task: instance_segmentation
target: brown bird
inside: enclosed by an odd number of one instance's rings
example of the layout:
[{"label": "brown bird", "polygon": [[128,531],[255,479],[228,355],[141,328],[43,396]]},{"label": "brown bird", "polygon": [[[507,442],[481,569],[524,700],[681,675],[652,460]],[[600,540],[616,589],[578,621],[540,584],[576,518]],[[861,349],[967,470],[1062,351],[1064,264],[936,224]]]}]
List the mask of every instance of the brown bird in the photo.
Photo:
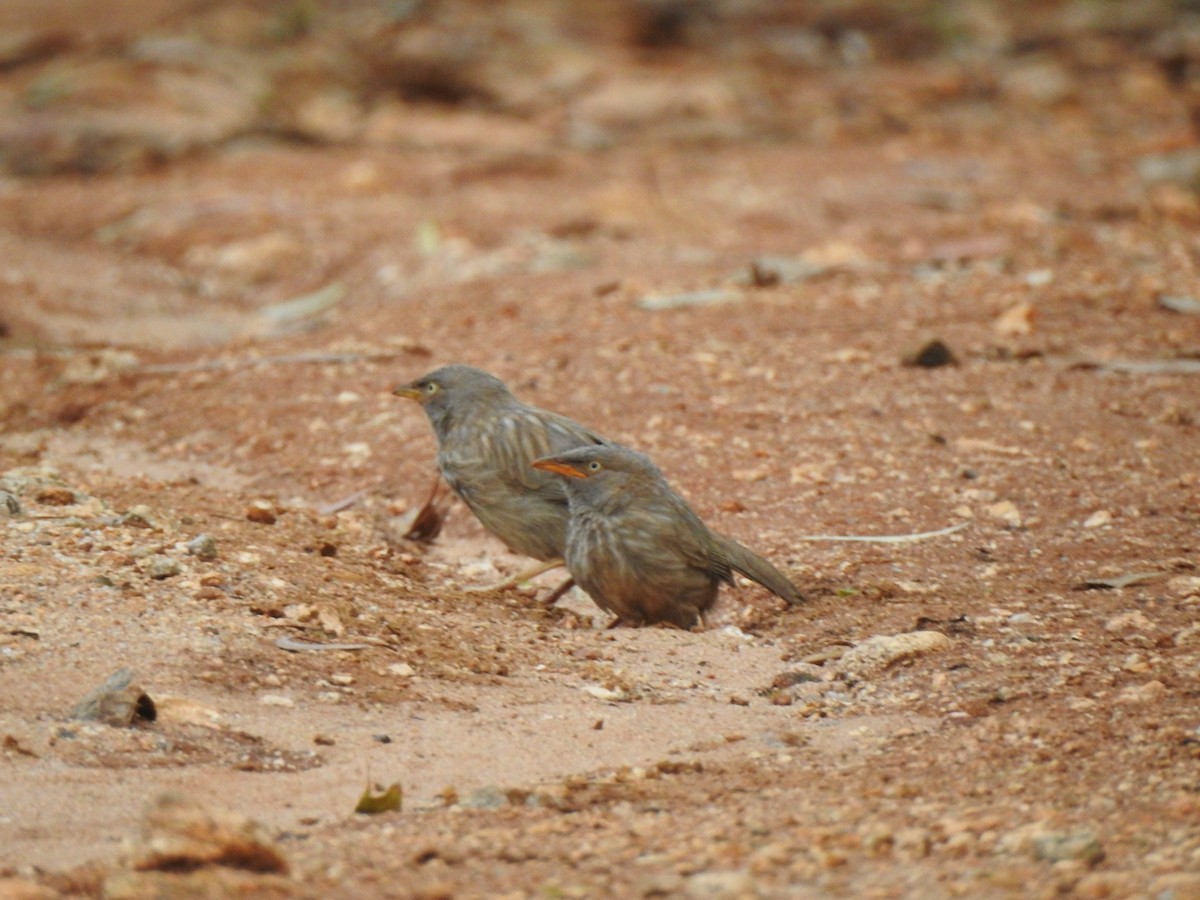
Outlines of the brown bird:
[{"label": "brown bird", "polygon": [[659,470],[646,456],[615,444],[575,448],[536,460],[533,467],[564,476],[571,514],[567,532],[565,559],[569,573],[600,607],[618,616],[612,626],[668,623],[684,629],[694,628],[716,601],[720,583],[733,583],[733,570],[741,573],[793,605],[804,599],[790,580],[766,560],[734,541],[709,529],[680,496],[673,491]]},{"label": "brown bird", "polygon": [[[572,419],[520,402],[499,379],[481,370],[458,364],[445,366],[396,389],[392,393],[418,401],[427,414],[439,445],[437,464],[444,479],[491,533],[515,552],[542,561],[545,565],[502,582],[498,587],[522,581],[562,564],[569,512],[563,479],[532,468],[531,463],[540,457],[579,447],[605,444],[605,439]],[[555,591],[555,598],[570,587],[570,582]]]}]

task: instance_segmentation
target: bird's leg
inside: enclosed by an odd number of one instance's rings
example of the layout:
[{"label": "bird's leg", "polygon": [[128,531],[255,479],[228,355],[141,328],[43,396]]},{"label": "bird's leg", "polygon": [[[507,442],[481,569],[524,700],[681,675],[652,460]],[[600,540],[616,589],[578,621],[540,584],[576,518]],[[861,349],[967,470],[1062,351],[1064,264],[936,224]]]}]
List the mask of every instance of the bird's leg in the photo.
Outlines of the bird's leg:
[{"label": "bird's leg", "polygon": [[542,601],[544,605],[548,607],[552,606],[573,587],[575,586],[575,580],[570,577],[557,587]]},{"label": "bird's leg", "polygon": [[464,593],[490,593],[518,585],[539,575],[565,565],[564,561],[558,557],[541,563],[535,567],[504,579],[494,584],[465,588]]}]

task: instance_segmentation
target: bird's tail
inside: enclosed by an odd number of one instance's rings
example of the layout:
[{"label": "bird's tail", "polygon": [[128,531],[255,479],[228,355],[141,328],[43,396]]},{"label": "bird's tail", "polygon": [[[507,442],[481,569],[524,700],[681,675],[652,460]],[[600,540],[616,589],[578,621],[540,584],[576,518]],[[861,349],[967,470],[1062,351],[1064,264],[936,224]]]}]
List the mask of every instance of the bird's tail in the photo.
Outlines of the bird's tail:
[{"label": "bird's tail", "polygon": [[730,567],[769,590],[789,604],[795,605],[803,601],[803,597],[793,583],[772,564],[744,546],[722,535],[715,534],[723,554]]}]

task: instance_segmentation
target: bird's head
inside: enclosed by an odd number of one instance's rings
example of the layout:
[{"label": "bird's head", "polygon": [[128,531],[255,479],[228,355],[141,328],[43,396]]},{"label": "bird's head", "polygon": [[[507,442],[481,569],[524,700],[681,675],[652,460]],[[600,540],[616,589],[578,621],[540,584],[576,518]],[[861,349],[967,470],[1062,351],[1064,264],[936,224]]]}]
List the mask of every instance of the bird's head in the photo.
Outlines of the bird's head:
[{"label": "bird's head", "polygon": [[625,487],[636,481],[661,478],[661,474],[647,456],[622,446],[613,444],[605,444],[580,447],[536,460],[532,464],[535,468],[563,476],[568,495],[595,502],[615,496]]},{"label": "bird's head", "polygon": [[476,404],[499,403],[511,398],[511,394],[501,381],[488,373],[466,365],[452,364],[437,369],[411,382],[397,386],[391,393],[419,402],[436,428],[448,423],[455,413],[470,409]]}]

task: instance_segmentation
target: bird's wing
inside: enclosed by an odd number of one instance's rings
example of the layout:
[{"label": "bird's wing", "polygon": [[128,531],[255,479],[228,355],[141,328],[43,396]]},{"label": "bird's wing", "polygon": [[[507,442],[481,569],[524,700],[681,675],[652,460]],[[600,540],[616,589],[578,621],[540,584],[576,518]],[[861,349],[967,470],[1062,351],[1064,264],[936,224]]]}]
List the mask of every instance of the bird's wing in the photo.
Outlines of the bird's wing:
[{"label": "bird's wing", "polygon": [[522,407],[504,413],[496,419],[494,429],[489,438],[491,456],[501,477],[512,485],[530,491],[543,491],[558,496],[564,495],[560,477],[534,468],[530,465],[536,459],[585,445],[608,443],[606,439],[569,418],[531,407]]},{"label": "bird's wing", "polygon": [[664,483],[659,482],[656,486],[654,501],[646,506],[649,515],[653,515],[658,521],[658,533],[662,535],[665,545],[677,550],[692,567],[703,571],[723,582],[732,583],[732,570],[723,556],[712,552],[712,543],[708,538],[713,534],[688,504]]},{"label": "bird's wing", "polygon": [[666,486],[662,484],[660,501],[657,505],[670,519],[670,534],[675,545],[679,547],[691,565],[707,572],[725,582],[732,583],[732,572],[736,571],[766,588],[790,604],[800,603],[803,598],[792,582],[771,563],[735,541],[710,529],[695,513],[686,502]]}]

